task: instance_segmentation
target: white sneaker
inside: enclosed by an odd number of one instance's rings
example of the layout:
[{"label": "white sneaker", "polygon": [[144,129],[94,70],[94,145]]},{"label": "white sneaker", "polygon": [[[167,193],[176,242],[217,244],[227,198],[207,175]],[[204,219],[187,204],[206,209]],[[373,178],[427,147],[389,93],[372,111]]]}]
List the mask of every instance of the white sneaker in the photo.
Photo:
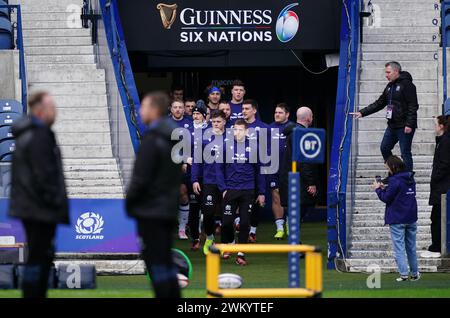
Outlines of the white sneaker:
[{"label": "white sneaker", "polygon": [[395,281],[400,282],[404,282],[409,280],[409,276],[401,276],[395,279],[397,280]]},{"label": "white sneaker", "polygon": [[419,255],[423,258],[439,258],[441,257],[441,253],[437,252],[434,252],[426,251],[422,253]]},{"label": "white sneaker", "polygon": [[178,232],[178,236],[180,240],[187,240],[188,238],[184,229],[180,229]]},{"label": "white sneaker", "polygon": [[420,272],[418,272],[416,276],[412,276],[410,277],[410,281],[416,281],[420,280],[421,276]]}]

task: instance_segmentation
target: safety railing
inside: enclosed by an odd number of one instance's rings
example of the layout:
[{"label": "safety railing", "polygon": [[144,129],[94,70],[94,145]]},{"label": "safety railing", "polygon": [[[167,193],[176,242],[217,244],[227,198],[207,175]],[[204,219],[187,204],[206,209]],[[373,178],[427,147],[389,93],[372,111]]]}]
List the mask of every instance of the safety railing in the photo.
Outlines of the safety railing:
[{"label": "safety railing", "polygon": [[[291,297],[321,297],[323,288],[322,259],[322,255],[320,249],[316,247],[307,245],[289,245],[267,244],[218,244],[211,247],[206,257],[206,281],[207,297],[212,298],[274,298],[278,297],[282,298]],[[218,279],[220,272],[220,267],[221,253],[225,252],[234,253],[242,252],[245,253],[290,253],[294,252],[301,253],[305,253],[305,288],[255,288],[233,289],[220,289]]]},{"label": "safety railing", "polygon": [[350,114],[354,109],[356,104],[358,71],[361,15],[362,0],[343,0],[343,6],[341,18],[341,35],[340,58],[338,77],[338,85],[336,101],[336,106],[328,185],[327,207],[328,231],[328,255],[327,268],[334,269],[336,258],[345,258],[347,251],[347,234],[349,221],[347,217],[348,212],[347,203],[353,200],[352,195],[353,191],[348,191],[347,186],[352,177],[349,173],[352,169],[352,156],[353,120]]},{"label": "safety railing", "polygon": [[19,77],[21,81],[21,96],[22,100],[21,100],[23,108],[23,113],[26,114],[27,110],[27,87],[26,70],[23,39],[22,29],[22,25],[21,6],[19,5],[1,5],[0,3],[0,8],[7,8],[13,12],[16,11],[17,21],[14,26],[17,32],[15,44],[16,49],[19,50]]}]

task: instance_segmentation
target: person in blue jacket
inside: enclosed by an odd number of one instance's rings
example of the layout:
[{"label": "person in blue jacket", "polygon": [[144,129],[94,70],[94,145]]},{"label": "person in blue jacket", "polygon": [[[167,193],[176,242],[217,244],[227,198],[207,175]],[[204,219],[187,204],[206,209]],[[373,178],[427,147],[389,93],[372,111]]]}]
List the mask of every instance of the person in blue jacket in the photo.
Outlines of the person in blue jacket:
[{"label": "person in blue jacket", "polygon": [[[286,136],[284,133],[286,126],[294,124],[289,119],[290,110],[286,103],[280,103],[276,105],[274,116],[274,122],[270,126],[270,137],[274,140],[278,140],[279,148],[278,147],[279,155],[279,166],[283,162],[283,158],[286,146]],[[280,189],[279,172],[268,176],[268,180],[271,191],[272,199],[272,209],[275,221],[276,229],[275,239],[280,240],[284,238],[286,234],[284,227],[285,223],[284,214],[284,209],[281,204],[279,187]]]},{"label": "person in blue jacket", "polygon": [[413,177],[413,173],[408,171],[403,161],[398,156],[391,156],[386,160],[386,165],[391,175],[389,179],[389,183],[386,187],[380,181],[375,181],[373,186],[380,200],[386,204],[385,219],[385,224],[389,224],[395,257],[400,276],[396,281],[401,282],[410,280],[415,281],[420,280],[420,274],[418,270],[418,265],[416,251],[416,238],[418,214],[416,195],[416,185]]},{"label": "person in blue jacket", "polygon": [[[254,160],[254,152],[258,149],[252,149],[250,142],[246,136],[248,132],[247,123],[242,119],[237,119],[234,125],[234,140],[225,142],[223,146],[225,150],[224,153],[225,162],[221,164],[216,164],[218,186],[223,195],[223,210],[222,243],[228,244],[234,242],[234,230],[233,225],[237,210],[239,209],[240,219],[240,229],[238,237],[238,242],[243,244],[248,242],[250,219],[253,209],[253,205],[258,204],[262,207],[265,203],[265,179],[261,172],[261,165],[258,159]],[[238,252],[236,260],[236,264],[243,266],[248,264],[244,253]],[[230,259],[230,254],[224,252],[223,259]]]}]

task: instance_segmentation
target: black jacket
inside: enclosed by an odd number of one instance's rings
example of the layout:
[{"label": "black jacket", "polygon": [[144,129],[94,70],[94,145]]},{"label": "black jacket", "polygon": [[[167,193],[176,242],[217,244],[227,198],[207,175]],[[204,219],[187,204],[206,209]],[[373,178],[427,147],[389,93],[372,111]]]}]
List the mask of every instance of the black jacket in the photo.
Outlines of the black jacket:
[{"label": "black jacket", "polygon": [[411,74],[405,71],[400,73],[400,75],[398,79],[392,82],[388,83],[378,100],[359,111],[364,117],[377,112],[381,110],[392,103],[393,107],[392,119],[388,119],[388,126],[394,129],[403,128],[406,126],[412,128],[417,128],[417,111],[419,106],[418,103],[416,89],[415,85],[411,82],[413,81]]},{"label": "black jacket", "polygon": [[30,117],[25,117],[14,124],[12,130],[15,141],[16,148],[13,154],[12,167],[12,173],[9,215],[24,220],[48,223],[69,223],[68,203],[63,172],[63,168],[60,151],[55,139],[55,135],[49,127]]},{"label": "black jacket", "polygon": [[436,146],[433,161],[433,165],[430,186],[431,187],[429,203],[430,205],[434,205],[441,204],[441,194],[447,193],[450,189],[450,132],[446,132],[443,136],[436,137]]},{"label": "black jacket", "polygon": [[[287,207],[288,203],[288,175],[291,170],[292,162],[292,141],[294,128],[299,127],[306,128],[298,123],[293,123],[285,128],[283,133],[286,137],[286,148],[280,168],[280,198],[282,207]],[[318,175],[316,169],[316,165],[310,164],[302,164],[298,163],[297,169],[300,174],[301,192],[301,205],[315,205],[317,196],[313,197],[307,191],[307,187],[314,185],[318,188]]]},{"label": "black jacket", "polygon": [[145,134],[136,157],[133,174],[127,191],[126,202],[126,208],[129,215],[139,219],[158,219],[171,220],[175,221],[178,213],[178,202],[181,180],[181,165],[173,162],[171,156],[172,147],[177,142],[171,140],[171,132],[178,127],[168,118],[162,118],[157,123],[153,124]]}]

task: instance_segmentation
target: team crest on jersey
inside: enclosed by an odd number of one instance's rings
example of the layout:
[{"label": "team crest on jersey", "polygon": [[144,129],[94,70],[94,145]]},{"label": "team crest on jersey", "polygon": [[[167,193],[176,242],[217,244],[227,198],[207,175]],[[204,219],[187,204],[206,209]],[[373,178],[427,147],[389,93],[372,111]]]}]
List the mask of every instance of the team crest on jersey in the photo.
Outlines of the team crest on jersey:
[{"label": "team crest on jersey", "polygon": [[232,215],[231,210],[231,205],[227,205],[226,204],[225,209],[224,215]]},{"label": "team crest on jersey", "polygon": [[187,122],[185,125],[184,123],[184,128],[189,128],[189,124]]},{"label": "team crest on jersey", "polygon": [[232,159],[236,161],[246,162],[247,160],[245,153],[243,154],[235,154]]}]

